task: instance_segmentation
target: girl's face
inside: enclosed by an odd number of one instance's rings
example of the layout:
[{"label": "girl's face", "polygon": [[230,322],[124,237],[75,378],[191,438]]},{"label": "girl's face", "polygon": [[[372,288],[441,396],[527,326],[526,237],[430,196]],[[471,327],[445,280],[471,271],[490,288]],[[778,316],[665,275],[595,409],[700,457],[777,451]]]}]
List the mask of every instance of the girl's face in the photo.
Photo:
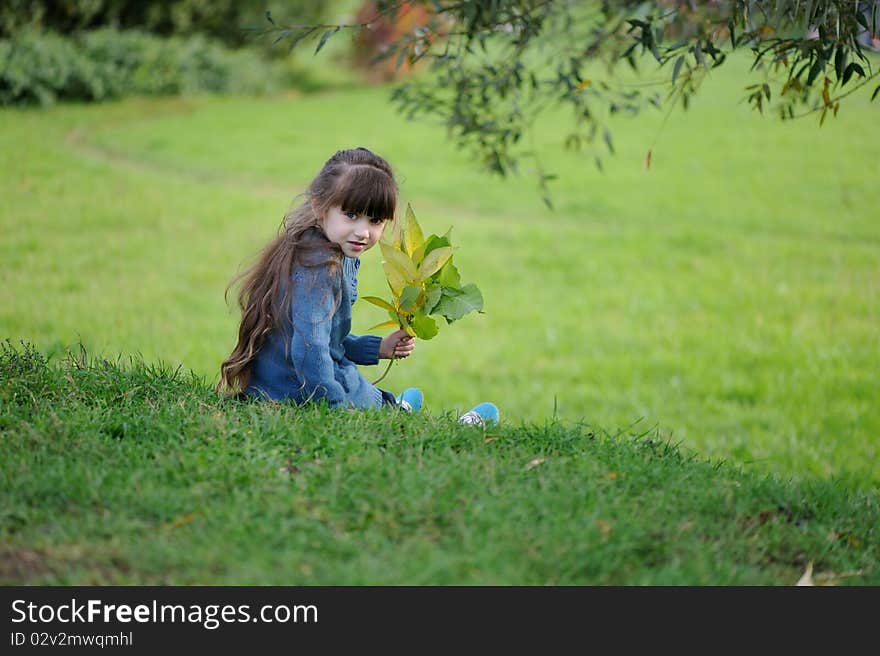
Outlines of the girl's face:
[{"label": "girl's face", "polygon": [[365,214],[356,214],[352,212],[343,212],[340,206],[334,206],[329,209],[323,218],[322,227],[327,238],[332,242],[340,246],[344,254],[349,257],[357,257],[375,245],[382,236],[385,226],[385,220],[371,217]]}]

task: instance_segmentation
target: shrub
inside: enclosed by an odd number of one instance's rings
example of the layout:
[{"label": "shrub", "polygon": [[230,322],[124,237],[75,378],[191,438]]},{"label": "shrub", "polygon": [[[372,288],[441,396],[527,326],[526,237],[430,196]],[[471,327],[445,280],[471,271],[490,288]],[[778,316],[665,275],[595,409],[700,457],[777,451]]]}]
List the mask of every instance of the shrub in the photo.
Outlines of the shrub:
[{"label": "shrub", "polygon": [[256,51],[243,49],[233,51],[218,43],[201,36],[184,39],[175,37],[165,38],[134,30],[122,31],[108,28],[81,33],[74,37],[64,37],[51,32],[41,33],[35,30],[24,30],[11,40],[0,40],[0,103],[5,105],[50,104],[57,100],[96,101],[130,95],[158,95],[201,92],[270,93],[287,84],[287,73],[282,63],[269,62]]},{"label": "shrub", "polygon": [[[163,36],[189,36],[200,34],[234,47],[249,43],[251,35],[246,28],[269,27],[264,12],[273,7],[264,0],[142,0],[138,2],[118,0],[5,0],[0,5],[0,38],[10,38],[27,28],[49,30],[63,34],[110,27],[125,30],[133,29]],[[297,23],[321,22],[331,3],[314,0],[287,0],[272,13],[279,20]]]}]

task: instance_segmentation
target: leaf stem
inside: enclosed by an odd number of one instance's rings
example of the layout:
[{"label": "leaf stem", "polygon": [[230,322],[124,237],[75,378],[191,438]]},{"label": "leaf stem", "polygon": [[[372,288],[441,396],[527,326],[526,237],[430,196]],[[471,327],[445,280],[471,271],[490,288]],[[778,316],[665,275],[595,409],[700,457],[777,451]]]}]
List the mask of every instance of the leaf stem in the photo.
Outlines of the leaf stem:
[{"label": "leaf stem", "polygon": [[390,370],[390,369],[394,362],[394,359],[390,359],[388,365],[385,370],[383,374],[376,380],[371,384],[375,385],[382,381],[387,375]]}]

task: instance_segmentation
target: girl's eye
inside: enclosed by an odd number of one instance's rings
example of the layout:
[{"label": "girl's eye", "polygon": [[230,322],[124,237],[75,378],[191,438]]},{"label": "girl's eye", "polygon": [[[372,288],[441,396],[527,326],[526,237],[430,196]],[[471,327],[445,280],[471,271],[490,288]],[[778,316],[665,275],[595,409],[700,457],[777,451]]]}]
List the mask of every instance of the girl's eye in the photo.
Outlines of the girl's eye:
[{"label": "girl's eye", "polygon": [[372,225],[378,225],[383,224],[384,220],[380,218],[372,217],[370,221]]},{"label": "girl's eye", "polygon": [[345,214],[349,219],[354,220],[357,218],[357,213],[353,212],[346,212]]}]

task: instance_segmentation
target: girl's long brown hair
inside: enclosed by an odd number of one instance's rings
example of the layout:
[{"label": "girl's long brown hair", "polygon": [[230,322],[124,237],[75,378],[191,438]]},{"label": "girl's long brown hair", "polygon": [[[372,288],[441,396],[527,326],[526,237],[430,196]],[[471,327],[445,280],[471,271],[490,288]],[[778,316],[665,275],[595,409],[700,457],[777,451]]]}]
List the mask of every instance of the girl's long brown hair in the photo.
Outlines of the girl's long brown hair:
[{"label": "girl's long brown hair", "polygon": [[279,233],[260,253],[252,266],[232,279],[226,290],[225,299],[232,287],[240,283],[238,298],[241,315],[237,344],[230,355],[222,362],[217,391],[228,396],[242,396],[250,382],[251,364],[272,331],[282,329],[290,322],[290,308],[293,301],[289,284],[294,266],[314,266],[330,264],[334,271],[341,261],[343,251],[324,236],[321,220],[329,208],[337,206],[344,212],[353,212],[383,219],[393,219],[396,206],[398,190],[391,167],[384,159],[364,148],[337,151],[327,162],[306,190],[304,203],[285,214]]}]

